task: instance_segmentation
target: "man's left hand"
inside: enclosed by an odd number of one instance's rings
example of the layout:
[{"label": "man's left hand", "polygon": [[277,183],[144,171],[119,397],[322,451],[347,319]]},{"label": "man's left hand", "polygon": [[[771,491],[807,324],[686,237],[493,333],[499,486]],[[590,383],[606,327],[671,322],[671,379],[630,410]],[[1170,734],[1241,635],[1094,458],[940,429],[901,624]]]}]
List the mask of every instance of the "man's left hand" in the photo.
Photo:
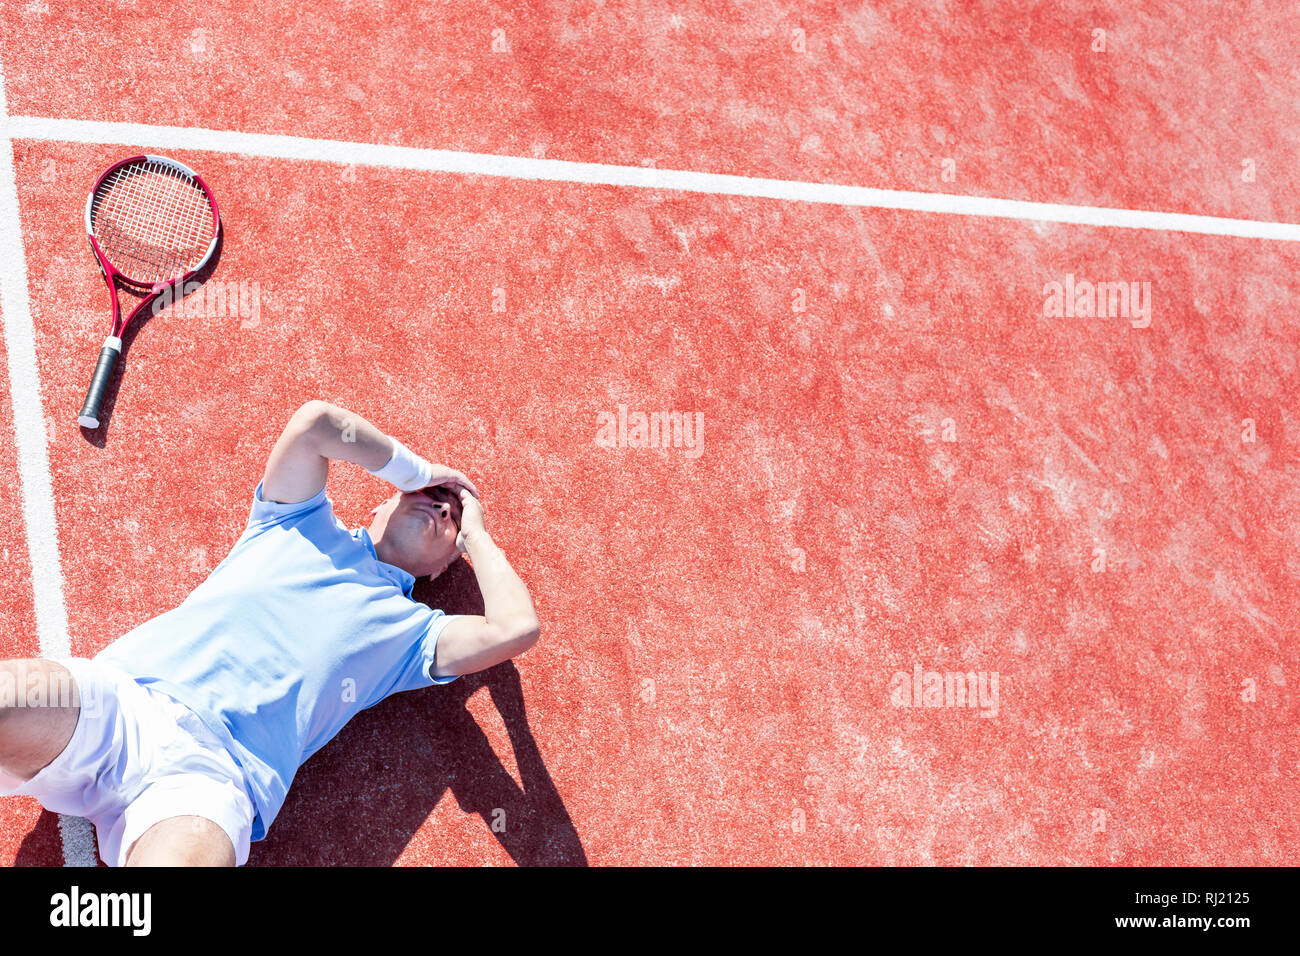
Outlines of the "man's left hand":
[{"label": "man's left hand", "polygon": [[464,489],[478,499],[479,493],[473,483],[460,471],[438,464],[434,464],[430,482],[424,487],[431,487],[444,486],[454,489]]}]

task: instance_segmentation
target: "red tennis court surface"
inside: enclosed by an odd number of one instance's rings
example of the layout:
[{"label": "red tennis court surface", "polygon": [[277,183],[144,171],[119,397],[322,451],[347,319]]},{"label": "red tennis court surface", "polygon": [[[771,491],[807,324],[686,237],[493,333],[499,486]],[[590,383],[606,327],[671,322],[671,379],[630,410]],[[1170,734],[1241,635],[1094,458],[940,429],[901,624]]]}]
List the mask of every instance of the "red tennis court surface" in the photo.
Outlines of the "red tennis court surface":
[{"label": "red tennis court surface", "polygon": [[[301,402],[320,397],[356,410],[418,451],[466,471],[482,489],[490,528],[531,590],[544,626],[541,644],[516,661],[443,687],[396,696],[360,716],[301,770],[284,809],[249,864],[1293,864],[1298,862],[1297,629],[1297,335],[1290,316],[1300,256],[1294,243],[260,158],[218,150],[167,150],[205,176],[221,203],[225,235],[210,288],[137,329],[102,432],[88,440],[74,422],[107,322],[81,219],[86,188],[112,160],[155,147],[15,138],[12,147],[72,650],[86,656],[185,598],[234,544],[275,435]],[[905,3],[716,13],[614,4],[534,5],[524,14],[478,5],[352,5],[343,14],[232,0],[201,6],[147,3],[129,38],[109,10],[67,11],[52,3],[0,2],[9,115],[156,124],[1290,222],[1295,220],[1294,40],[1276,7],[1093,4],[1079,14],[1013,9],[919,13]],[[38,654],[16,455],[0,446],[0,517],[6,524],[3,655]],[[1089,280],[1138,284],[1151,320],[1047,314],[1045,285]],[[57,820],[32,802],[0,801],[0,861],[62,863]],[[600,424],[621,410],[703,416],[697,447],[603,447]],[[978,706],[906,706],[918,672],[977,674]],[[329,482],[337,512],[354,527],[387,490],[361,470],[336,464]],[[450,612],[476,610],[472,573],[462,566],[419,595]],[[12,429],[9,387],[0,392],[0,434]]]}]

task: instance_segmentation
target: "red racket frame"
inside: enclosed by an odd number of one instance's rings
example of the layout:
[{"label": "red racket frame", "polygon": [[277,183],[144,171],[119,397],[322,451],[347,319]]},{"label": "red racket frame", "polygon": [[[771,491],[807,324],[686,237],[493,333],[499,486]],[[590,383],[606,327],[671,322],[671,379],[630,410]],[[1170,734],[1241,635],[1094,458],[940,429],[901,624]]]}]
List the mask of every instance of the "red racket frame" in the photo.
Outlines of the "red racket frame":
[{"label": "red racket frame", "polygon": [[[202,177],[186,165],[170,158],[148,154],[137,154],[114,163],[97,178],[87,197],[85,211],[85,226],[88,239],[110,293],[112,308],[112,325],[100,353],[100,359],[78,419],[80,426],[90,429],[99,428],[99,410],[108,381],[122,348],[121,336],[132,321],[168,287],[177,287],[183,295],[184,284],[207,265],[213,255],[221,233],[220,211],[214,195]],[[113,173],[126,166],[141,162],[155,162],[178,169],[195,181],[203,192],[211,208],[214,226],[213,237],[203,257],[192,269],[158,282],[148,282],[129,276],[116,268],[109,262],[93,233],[92,210],[96,192]],[[122,320],[117,285],[119,281],[124,285],[151,292]]]}]

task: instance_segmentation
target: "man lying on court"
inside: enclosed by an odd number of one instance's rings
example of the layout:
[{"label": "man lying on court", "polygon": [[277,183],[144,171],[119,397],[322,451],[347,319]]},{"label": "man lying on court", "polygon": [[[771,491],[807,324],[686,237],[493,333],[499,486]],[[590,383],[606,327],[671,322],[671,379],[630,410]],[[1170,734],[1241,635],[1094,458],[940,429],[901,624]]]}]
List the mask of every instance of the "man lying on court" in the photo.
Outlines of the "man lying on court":
[{"label": "man lying on court", "polygon": [[[322,402],[310,402],[295,412],[273,449],[253,498],[248,525],[227,558],[180,606],[139,626],[90,659],[0,661],[0,687],[17,688],[17,695],[0,693],[0,795],[33,795],[49,810],[90,818],[96,827],[101,858],[109,865],[244,865],[251,841],[265,838],[299,766],[335,736],[351,717],[396,692],[444,684],[514,657],[535,644],[540,630],[529,592],[487,532],[477,490],[461,472],[427,462],[353,413]],[[350,461],[389,481],[400,491],[374,509],[369,529],[348,530],[335,516],[325,489],[329,460]],[[485,616],[445,615],[410,598],[415,577],[440,574],[462,553],[468,554],[483,597]]]}]

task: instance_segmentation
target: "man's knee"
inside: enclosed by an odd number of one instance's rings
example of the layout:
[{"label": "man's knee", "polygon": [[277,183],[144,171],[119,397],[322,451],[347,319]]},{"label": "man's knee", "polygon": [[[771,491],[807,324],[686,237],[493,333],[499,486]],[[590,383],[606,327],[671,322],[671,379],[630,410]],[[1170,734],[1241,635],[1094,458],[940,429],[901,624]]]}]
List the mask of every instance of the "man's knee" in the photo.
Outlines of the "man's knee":
[{"label": "man's knee", "polygon": [[61,754],[71,739],[80,714],[80,697],[76,681],[68,669],[54,661],[33,658],[0,660],[0,767],[23,780],[29,780]]},{"label": "man's knee", "polygon": [[151,826],[128,850],[125,866],[223,866],[234,867],[236,863],[235,849],[229,836],[216,822],[201,816],[188,815],[167,818]]}]

